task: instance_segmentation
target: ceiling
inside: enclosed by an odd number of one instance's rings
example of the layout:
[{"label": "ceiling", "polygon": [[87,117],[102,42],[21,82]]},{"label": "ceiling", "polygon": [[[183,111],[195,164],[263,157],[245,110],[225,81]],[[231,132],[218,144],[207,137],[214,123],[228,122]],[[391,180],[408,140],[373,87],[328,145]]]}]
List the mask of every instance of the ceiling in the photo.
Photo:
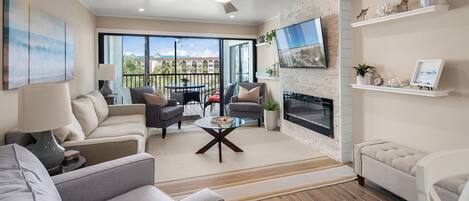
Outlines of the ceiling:
[{"label": "ceiling", "polygon": [[[231,14],[225,14],[222,4],[212,0],[81,0],[86,6],[92,10],[99,16],[137,17],[142,18],[149,18],[175,20],[190,21],[213,22],[239,24],[248,24],[255,25],[260,24],[265,21],[279,16],[281,8],[290,2],[287,0],[232,0],[232,3],[237,7],[239,11],[232,14],[234,18],[229,17]],[[146,10],[142,12],[138,10],[142,8]]]}]

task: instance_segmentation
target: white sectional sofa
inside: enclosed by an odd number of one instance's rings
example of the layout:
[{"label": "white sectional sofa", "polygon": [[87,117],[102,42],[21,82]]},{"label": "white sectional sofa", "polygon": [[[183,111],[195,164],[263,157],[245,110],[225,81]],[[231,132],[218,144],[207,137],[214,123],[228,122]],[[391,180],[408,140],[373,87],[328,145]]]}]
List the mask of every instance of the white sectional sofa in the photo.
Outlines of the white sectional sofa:
[{"label": "white sectional sofa", "polygon": [[[417,201],[416,168],[417,162],[428,154],[423,152],[394,143],[380,140],[361,143],[354,146],[353,154],[354,158],[354,169],[358,176],[360,185],[364,185],[365,179],[369,180],[378,185],[409,201]],[[465,185],[469,179],[469,175],[463,175],[451,178],[438,182],[435,188],[442,200],[447,201],[457,201]]]},{"label": "white sectional sofa", "polygon": [[73,116],[75,121],[66,127],[54,130],[54,134],[62,141],[62,146],[68,149],[78,150],[87,160],[87,165],[91,165],[139,153],[144,153],[147,140],[147,131],[145,115],[145,105],[120,105],[108,106],[104,98],[99,91],[94,91],[72,101]]}]

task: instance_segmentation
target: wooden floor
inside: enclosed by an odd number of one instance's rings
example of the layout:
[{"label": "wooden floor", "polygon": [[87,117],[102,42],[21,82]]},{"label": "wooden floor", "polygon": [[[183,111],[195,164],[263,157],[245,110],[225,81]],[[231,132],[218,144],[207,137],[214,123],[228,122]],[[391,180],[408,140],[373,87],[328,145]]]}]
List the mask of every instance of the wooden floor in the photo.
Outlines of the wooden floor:
[{"label": "wooden floor", "polygon": [[371,185],[367,185],[364,187],[360,186],[357,181],[352,181],[344,183],[315,189],[314,189],[291,194],[275,197],[263,200],[264,201],[401,201],[401,199],[394,195],[390,193]]},{"label": "wooden floor", "polygon": [[156,183],[156,186],[166,193],[172,196],[177,196],[192,193],[203,188],[209,188],[214,190],[227,187],[233,186],[276,178],[308,172],[312,172],[344,165],[325,156],[314,159],[289,163],[249,169],[214,175],[186,179],[178,181]]}]

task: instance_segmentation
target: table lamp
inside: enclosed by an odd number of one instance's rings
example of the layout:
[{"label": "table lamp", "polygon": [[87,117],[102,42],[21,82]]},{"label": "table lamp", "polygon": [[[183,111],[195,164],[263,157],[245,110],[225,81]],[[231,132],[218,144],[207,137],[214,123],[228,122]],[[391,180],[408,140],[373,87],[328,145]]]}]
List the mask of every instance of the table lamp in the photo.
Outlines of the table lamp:
[{"label": "table lamp", "polygon": [[72,111],[68,83],[64,82],[59,82],[57,83],[51,83],[25,86],[19,89],[18,127],[18,130],[22,132],[29,133],[36,139],[36,143],[27,147],[44,165],[48,169],[53,169],[58,168],[63,161],[64,157],[64,148],[58,144],[51,130],[63,127],[72,123]]},{"label": "table lamp", "polygon": [[99,67],[97,77],[98,80],[104,81],[103,85],[100,90],[103,96],[107,96],[113,94],[113,90],[110,88],[109,81],[114,80],[115,80],[116,76],[115,75],[115,65],[113,64],[99,64]]}]

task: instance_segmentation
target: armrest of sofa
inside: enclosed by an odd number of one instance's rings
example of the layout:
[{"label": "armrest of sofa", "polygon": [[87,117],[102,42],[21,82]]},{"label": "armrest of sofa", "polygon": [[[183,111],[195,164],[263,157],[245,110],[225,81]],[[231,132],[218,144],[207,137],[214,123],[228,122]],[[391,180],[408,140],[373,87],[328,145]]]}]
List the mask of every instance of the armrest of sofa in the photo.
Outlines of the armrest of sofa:
[{"label": "armrest of sofa", "polygon": [[108,106],[109,110],[109,116],[124,115],[143,114],[145,114],[145,104],[132,104],[130,105],[112,105]]},{"label": "armrest of sofa", "polygon": [[114,197],[145,185],[154,185],[154,178],[155,160],[151,155],[143,153],[143,154],[134,155],[111,161],[88,167],[71,172],[52,177],[52,178],[63,201],[90,201],[107,200]]},{"label": "armrest of sofa", "polygon": [[232,96],[231,99],[231,103],[234,103],[238,101],[238,96]]},{"label": "armrest of sofa", "polygon": [[191,195],[179,201],[224,201],[224,200],[221,196],[214,192],[208,189],[204,189]]},{"label": "armrest of sofa", "polygon": [[355,144],[353,148],[353,152],[352,157],[353,155],[354,172],[359,175],[362,175],[362,149],[367,146],[378,144],[386,143],[388,141],[378,140],[371,140],[373,141],[362,142],[364,143]]},{"label": "armrest of sofa", "polygon": [[264,101],[264,97],[263,96],[259,96],[261,97],[258,97],[257,103],[263,106]]},{"label": "armrest of sofa", "polygon": [[87,159],[87,165],[92,165],[97,164],[103,162],[112,160],[139,153],[143,153],[145,150],[145,138],[141,136],[135,135],[127,135],[129,136],[109,137],[105,138],[89,139],[78,141],[66,141],[61,145],[67,150],[76,150],[81,152],[79,153]]}]

